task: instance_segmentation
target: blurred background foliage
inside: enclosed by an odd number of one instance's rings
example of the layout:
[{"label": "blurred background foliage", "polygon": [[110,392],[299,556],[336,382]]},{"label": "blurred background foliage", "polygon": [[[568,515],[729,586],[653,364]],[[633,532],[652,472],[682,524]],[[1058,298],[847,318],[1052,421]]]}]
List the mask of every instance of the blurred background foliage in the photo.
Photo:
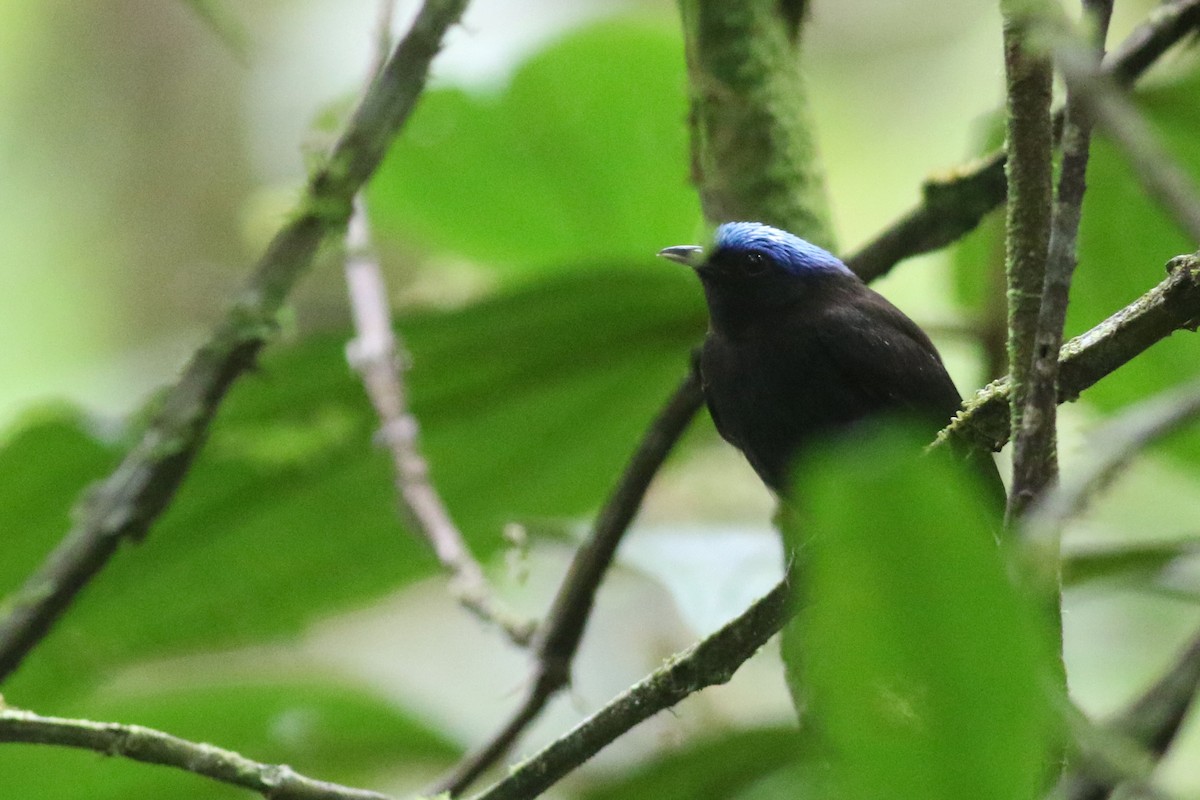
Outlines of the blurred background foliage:
[{"label": "blurred background foliage", "polygon": [[[433,86],[369,190],[372,221],[411,358],[410,387],[437,485],[508,600],[533,617],[542,614],[582,525],[598,505],[704,329],[704,309],[694,280],[651,254],[705,236],[688,173],[682,45],[672,2],[477,0],[436,64]],[[304,155],[360,85],[370,54],[375,4],[369,0],[78,4],[0,2],[0,313],[8,346],[0,349],[0,593],[15,587],[65,531],[78,492],[110,468],[139,424],[136,411],[196,344],[288,209],[304,179]],[[349,320],[334,247],[296,296],[294,323],[257,372],[237,385],[178,500],[142,546],[126,548],[7,686],[6,701],[42,712],[144,723],[328,778],[404,793],[418,789],[497,725],[523,688],[527,661],[448,600],[431,555],[396,517],[389,461],[370,441],[376,420],[343,356]],[[1002,87],[998,14],[991,1],[878,3],[815,3],[806,61],[840,241],[852,249],[913,203],[922,179],[982,151]],[[599,600],[569,696],[559,698],[519,749],[530,753],[675,652],[738,612],[780,573],[768,494],[703,419],[661,477]],[[790,762],[798,741],[777,655],[769,647],[734,678],[640,727],[554,791],[555,797],[779,797],[812,778]],[[1066,652],[1075,696],[1089,712],[1111,712],[1156,675],[1196,623],[1196,566],[1165,547],[1157,558],[1088,560],[1067,596]],[[1141,193],[1111,146],[1095,145],[1068,333],[1079,333],[1150,288],[1187,244]],[[878,287],[933,332],[964,392],[981,385],[995,368],[979,335],[996,315],[997,215],[955,250],[902,265]],[[1200,535],[1200,433],[1177,435],[1129,474],[1068,536],[1069,547],[1191,540]],[[240,796],[244,793],[174,772],[44,747],[0,747],[0,778],[19,797]],[[1067,470],[1097,418],[1197,372],[1197,341],[1179,333],[1066,409],[1063,454]],[[1177,156],[1200,178],[1200,71],[1177,55],[1148,77],[1139,100]],[[1200,730],[1193,724],[1167,765],[1165,786],[1200,795]],[[840,504],[826,482],[831,522],[852,531],[877,524],[878,504]],[[1119,2],[1113,43],[1154,5]],[[531,535],[528,549],[509,548],[500,533],[514,523]],[[830,556],[828,582],[856,564]],[[1000,685],[981,708],[1013,694]],[[398,29],[416,9],[401,1]]]}]

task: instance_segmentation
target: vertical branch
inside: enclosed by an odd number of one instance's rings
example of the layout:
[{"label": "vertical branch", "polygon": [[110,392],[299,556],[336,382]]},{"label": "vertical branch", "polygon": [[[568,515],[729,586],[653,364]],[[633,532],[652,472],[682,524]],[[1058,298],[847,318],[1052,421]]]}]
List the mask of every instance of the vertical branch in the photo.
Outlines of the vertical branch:
[{"label": "vertical branch", "polygon": [[[1028,38],[1034,22],[1031,8],[1020,0],[1002,0],[1007,98],[1007,166],[1008,197],[1006,243],[1006,259],[1008,310],[1008,356],[1012,390],[1011,429],[1017,432],[1024,423],[1032,363],[1050,233],[1052,194],[1051,154],[1053,138],[1050,110],[1052,75],[1050,58],[1032,50]],[[1024,472],[1030,467],[1023,463],[1014,463],[1014,478],[1007,511],[1010,520],[1019,515],[1032,496]]]},{"label": "vertical branch", "polygon": [[832,250],[833,240],[822,171],[819,164],[799,61],[801,33],[805,3],[794,0],[748,0],[732,3],[721,0],[680,0],[689,80],[692,169],[706,219],[712,224],[735,220],[754,220],[783,228]]},{"label": "vertical branch", "polygon": [[[1062,344],[1070,285],[1076,264],[1076,244],[1086,180],[1092,120],[1077,91],[1069,90],[1067,98],[1062,137],[1062,158],[1057,197],[1054,205],[1041,308],[1036,325],[1032,364],[1020,419],[1022,425],[1013,428],[1013,493],[1018,510],[1025,508],[1057,480],[1057,404],[1058,352]],[[1112,0],[1084,0],[1085,22],[1094,25],[1095,66],[1098,70],[1112,7]]]}]

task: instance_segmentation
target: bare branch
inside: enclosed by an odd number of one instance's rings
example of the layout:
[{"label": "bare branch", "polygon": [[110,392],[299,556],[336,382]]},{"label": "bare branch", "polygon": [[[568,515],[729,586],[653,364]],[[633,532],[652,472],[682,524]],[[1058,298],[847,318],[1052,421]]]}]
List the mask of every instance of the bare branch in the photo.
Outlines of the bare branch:
[{"label": "bare branch", "polygon": [[388,796],[376,792],[320,781],[301,775],[285,765],[271,765],[253,761],[232,751],[179,738],[160,731],[135,725],[41,716],[30,712],[0,707],[0,742],[16,742],[56,745],[89,750],[108,756],[118,756],[140,762],[172,767],[228,784],[255,791],[270,800],[391,800]]},{"label": "bare branch", "polygon": [[408,361],[394,334],[386,285],[378,261],[371,250],[368,225],[361,196],[347,229],[345,271],[356,336],[347,346],[347,360],[360,375],[367,393],[382,423],[380,437],[392,455],[397,493],[406,516],[429,542],[443,568],[450,574],[450,592],[468,610],[487,623],[497,625],[516,645],[525,646],[533,635],[534,623],[519,619],[495,599],[481,568],[429,477],[429,467],[419,447],[419,423],[408,407],[402,367]]},{"label": "bare branch", "polygon": [[1132,407],[1097,430],[1090,438],[1093,443],[1083,464],[1055,490],[1046,495],[1045,500],[1031,509],[1026,526],[1031,532],[1029,538],[1031,542],[1043,537],[1045,531],[1060,529],[1067,521],[1081,512],[1091,497],[1108,483],[1145,448],[1189,421],[1200,412],[1200,381],[1195,381],[1182,387],[1159,394]]},{"label": "bare branch", "polygon": [[[1039,563],[1037,550],[1048,539],[1054,539],[1066,521],[1082,512],[1089,499],[1145,448],[1200,415],[1200,381],[1194,381],[1180,388],[1162,393],[1131,408],[1092,434],[1092,455],[1078,471],[1031,509],[1026,521],[1028,546],[1034,549],[1032,563]],[[1160,759],[1171,747],[1200,688],[1200,633],[1196,634],[1161,678],[1103,728],[1110,733],[1147,751],[1154,760]],[[1073,800],[1104,800],[1126,776],[1085,760],[1062,781],[1061,796]]]},{"label": "bare branch", "polygon": [[206,343],[195,352],[177,383],[171,386],[143,436],[109,477],[87,492],[78,509],[76,524],[24,586],[5,600],[0,625],[0,681],[12,673],[87,584],[102,570],[122,542],[140,540],[169,504],[203,442],[216,409],[234,380],[253,365],[259,352],[276,328],[276,317],[288,293],[311,262],[321,241],[347,224],[354,195],[379,164],[389,144],[413,109],[445,30],[461,16],[467,0],[427,0],[409,32],[365,95],[328,157],[327,163],[312,176],[305,197],[289,222],[276,234],[234,305]]}]

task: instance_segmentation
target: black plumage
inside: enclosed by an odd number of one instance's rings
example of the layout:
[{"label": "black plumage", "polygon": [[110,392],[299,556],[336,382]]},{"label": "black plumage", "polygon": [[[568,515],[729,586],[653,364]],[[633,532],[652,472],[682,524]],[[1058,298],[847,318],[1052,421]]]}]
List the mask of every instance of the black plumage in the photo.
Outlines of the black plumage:
[{"label": "black plumage", "polygon": [[[958,412],[962,400],[930,339],[911,319],[863,282],[832,254],[787,232],[756,223],[722,224],[707,258],[699,247],[668,247],[659,255],[693,266],[702,282],[710,314],[710,326],[701,352],[700,365],[705,400],[720,434],[743,452],[762,480],[779,494],[786,490],[789,467],[798,451],[816,438],[886,411],[904,413],[928,425],[931,437]],[[984,453],[990,481],[1003,492],[993,461]]]}]

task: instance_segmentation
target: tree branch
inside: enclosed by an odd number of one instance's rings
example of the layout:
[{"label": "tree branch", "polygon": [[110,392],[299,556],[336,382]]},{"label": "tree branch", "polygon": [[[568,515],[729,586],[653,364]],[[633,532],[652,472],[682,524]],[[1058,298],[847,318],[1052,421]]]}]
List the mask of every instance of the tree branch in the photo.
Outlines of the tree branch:
[{"label": "tree branch", "polygon": [[56,745],[89,750],[108,756],[119,756],[141,762],[172,767],[228,784],[256,791],[270,800],[391,800],[387,795],[316,780],[297,773],[288,766],[259,763],[231,751],[182,739],[160,731],[139,726],[42,716],[12,708],[0,708],[0,742],[16,742]]},{"label": "tree branch", "polygon": [[651,481],[702,405],[699,375],[693,366],[648,429],[612,493],[597,517],[591,534],[576,552],[537,638],[536,661],[528,694],[511,717],[489,741],[466,757],[435,785],[433,792],[447,791],[457,796],[484,771],[506,754],[519,736],[538,716],[552,697],[569,683],[571,666],[580,643],[600,584],[615,555],[616,549],[637,512]]},{"label": "tree branch", "polygon": [[783,581],[739,616],[627,690],[564,736],[513,769],[509,775],[471,800],[528,800],[538,795],[632,727],[705,687],[727,682],[739,667],[782,627],[788,617],[788,585]]},{"label": "tree branch", "polygon": [[[1067,342],[1060,350],[1058,402],[1067,402],[1157,342],[1179,329],[1195,331],[1200,322],[1200,253],[1173,258],[1167,265],[1168,277],[1140,298],[1083,334]],[[981,389],[938,437],[935,446],[941,445],[951,438],[980,449],[999,450],[1008,441],[1010,390],[1007,375]]]},{"label": "tree branch", "polygon": [[[360,374],[366,392],[382,423],[378,438],[389,448],[393,463],[395,487],[405,516],[430,544],[443,569],[450,575],[449,591],[460,605],[486,623],[498,626],[515,645],[527,646],[533,631],[533,622],[518,618],[496,600],[483,572],[432,481],[419,442],[419,423],[408,406],[403,373],[410,360],[395,332],[385,278],[372,244],[365,195],[360,191],[355,197],[353,212],[346,228],[344,270],[355,335],[346,345],[347,362]],[[382,0],[378,5],[374,54],[368,74],[373,81],[391,48],[391,28],[396,0]]]},{"label": "tree branch", "polygon": [[87,584],[100,572],[122,542],[140,540],[169,504],[203,442],[215,412],[234,380],[253,365],[259,352],[276,328],[276,317],[288,293],[311,262],[321,241],[346,225],[355,193],[378,166],[388,145],[413,109],[445,30],[462,14],[467,0],[428,0],[408,33],[364,96],[323,167],[312,176],[304,199],[290,221],[276,234],[231,310],[188,363],[177,383],[171,386],[143,436],[109,477],[87,492],[77,512],[77,523],[25,585],[5,600],[0,629],[0,681],[12,673]]},{"label": "tree branch", "polygon": [[[1017,511],[1023,511],[1057,481],[1057,406],[1058,354],[1062,344],[1070,287],[1077,261],[1076,244],[1086,183],[1092,121],[1076,91],[1068,91],[1061,140],[1062,156],[1057,195],[1054,202],[1046,267],[1039,312],[1033,334],[1032,357],[1021,427],[1014,429],[1013,460],[1013,496],[1018,498]],[[1095,64],[1098,69],[1112,10],[1112,0],[1084,0],[1085,24],[1094,25]]]},{"label": "tree branch", "polygon": [[528,645],[534,628],[532,621],[520,619],[496,600],[482,570],[429,477],[429,468],[419,446],[419,423],[408,406],[402,366],[408,362],[394,332],[384,277],[371,248],[368,225],[361,195],[356,201],[356,211],[347,227],[345,271],[356,336],[347,345],[347,360],[360,375],[367,394],[381,421],[380,438],[391,452],[397,493],[406,516],[432,547],[438,559],[450,577],[450,592],[462,606],[485,622],[496,625],[518,646]]},{"label": "tree branch", "polygon": [[785,229],[832,250],[833,239],[823,174],[820,168],[799,57],[805,3],[774,0],[745,0],[736,4],[717,0],[680,0],[689,84],[692,173],[706,220],[713,225],[733,220],[755,220]]},{"label": "tree branch", "polygon": [[[901,260],[939,249],[955,241],[975,228],[983,218],[1005,201],[1005,152],[998,151],[946,176],[929,180],[922,188],[922,199],[919,204],[861,248],[844,259],[859,276],[868,281],[884,275]],[[1120,86],[1130,86],[1170,48],[1190,32],[1200,28],[1200,0],[1180,0],[1157,8],[1147,21],[1134,30],[1104,63],[1103,70]]]},{"label": "tree branch", "polygon": [[[1007,96],[1006,175],[1007,179],[1006,262],[1008,313],[1008,367],[1012,397],[1010,409],[1012,431],[1021,431],[1029,393],[1035,338],[1045,274],[1053,199],[1051,158],[1053,143],[1053,127],[1051,119],[1052,69],[1049,57],[1036,51],[1028,42],[1036,21],[1019,0],[1002,0]],[[1025,464],[1014,460],[1014,481],[1009,495],[1007,514],[1010,521],[1020,515],[1031,496],[1026,484]]]},{"label": "tree branch", "polygon": [[1189,421],[1200,412],[1200,381],[1194,381],[1179,388],[1164,392],[1134,406],[1100,428],[1089,438],[1093,443],[1083,464],[1054,491],[1047,494],[1042,502],[1031,508],[1026,526],[1030,531],[1030,541],[1044,539],[1048,531],[1057,531],[1070,519],[1078,515],[1093,495],[1107,484],[1145,448]]}]

